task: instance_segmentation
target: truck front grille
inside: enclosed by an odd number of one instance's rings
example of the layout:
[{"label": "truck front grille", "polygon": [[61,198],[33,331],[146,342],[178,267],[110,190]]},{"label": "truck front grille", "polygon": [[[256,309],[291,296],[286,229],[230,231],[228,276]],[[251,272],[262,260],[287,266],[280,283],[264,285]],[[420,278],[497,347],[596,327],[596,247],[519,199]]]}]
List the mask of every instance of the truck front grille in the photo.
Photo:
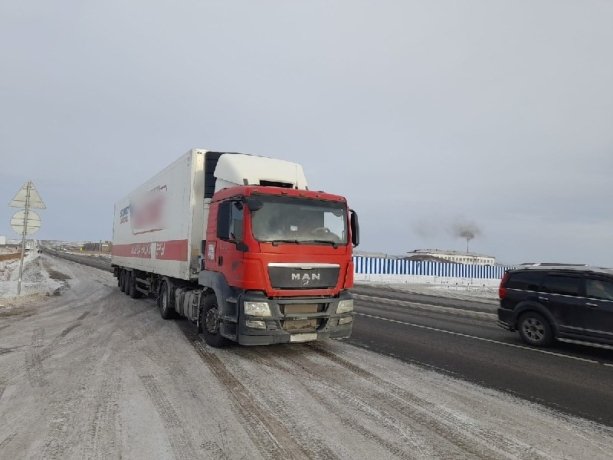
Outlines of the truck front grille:
[{"label": "truck front grille", "polygon": [[334,288],[337,284],[339,276],[340,266],[336,264],[327,264],[271,263],[268,267],[269,275],[272,287],[276,289],[293,289],[297,290]]}]

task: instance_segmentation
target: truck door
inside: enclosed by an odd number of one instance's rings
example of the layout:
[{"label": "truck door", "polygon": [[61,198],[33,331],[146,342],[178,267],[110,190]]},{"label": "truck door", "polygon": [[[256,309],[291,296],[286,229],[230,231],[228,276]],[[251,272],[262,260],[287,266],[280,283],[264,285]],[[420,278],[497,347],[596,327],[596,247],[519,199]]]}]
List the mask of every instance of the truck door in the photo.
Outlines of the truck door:
[{"label": "truck door", "polygon": [[217,271],[224,273],[228,283],[232,286],[240,286],[243,275],[244,241],[243,243],[244,221],[244,207],[242,202],[237,200],[228,200],[219,204],[217,222],[217,239],[216,258],[215,263],[217,267]]}]

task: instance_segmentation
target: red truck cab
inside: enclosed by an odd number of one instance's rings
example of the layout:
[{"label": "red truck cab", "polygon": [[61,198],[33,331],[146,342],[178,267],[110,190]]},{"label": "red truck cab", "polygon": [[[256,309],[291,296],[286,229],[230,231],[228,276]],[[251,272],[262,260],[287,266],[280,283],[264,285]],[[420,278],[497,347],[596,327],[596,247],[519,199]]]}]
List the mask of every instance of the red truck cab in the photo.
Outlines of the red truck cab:
[{"label": "red truck cab", "polygon": [[277,187],[237,186],[216,192],[211,202],[203,250],[202,271],[198,280],[202,286],[216,286],[216,299],[210,299],[202,312],[200,326],[208,342],[215,345],[227,338],[249,345],[307,341],[325,338],[340,338],[350,336],[352,327],[353,303],[349,290],[353,285],[352,247],[358,244],[358,216],[348,208],[344,197],[323,192]]}]

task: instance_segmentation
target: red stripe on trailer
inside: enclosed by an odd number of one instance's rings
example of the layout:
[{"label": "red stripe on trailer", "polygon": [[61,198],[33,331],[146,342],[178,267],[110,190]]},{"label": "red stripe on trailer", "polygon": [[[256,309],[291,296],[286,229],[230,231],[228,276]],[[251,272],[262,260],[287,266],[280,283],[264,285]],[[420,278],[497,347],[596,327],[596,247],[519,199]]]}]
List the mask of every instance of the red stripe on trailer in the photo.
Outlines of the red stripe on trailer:
[{"label": "red stripe on trailer", "polygon": [[188,240],[169,240],[171,241],[156,242],[156,249],[155,258],[161,260],[188,261]]},{"label": "red stripe on trailer", "polygon": [[151,243],[132,243],[134,244],[129,244],[113,245],[112,250],[112,255],[117,256],[123,257],[146,258],[148,259],[151,258]]},{"label": "red stripe on trailer", "polygon": [[[145,243],[119,244],[113,246],[112,252],[113,256],[152,259],[178,261],[188,261],[188,240],[169,240],[164,241]],[[155,252],[152,258],[151,250],[153,246]]]}]

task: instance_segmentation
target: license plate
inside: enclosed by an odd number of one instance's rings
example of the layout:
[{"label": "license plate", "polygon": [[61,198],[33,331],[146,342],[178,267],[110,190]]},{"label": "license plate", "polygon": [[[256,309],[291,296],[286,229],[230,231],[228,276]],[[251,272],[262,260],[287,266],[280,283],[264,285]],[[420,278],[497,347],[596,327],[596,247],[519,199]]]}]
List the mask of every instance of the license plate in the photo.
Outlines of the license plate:
[{"label": "license plate", "polygon": [[302,329],[302,330],[307,329],[315,330],[317,327],[317,319],[302,319],[298,320],[286,320],[284,323],[283,328],[289,332],[296,331]]},{"label": "license plate", "polygon": [[305,342],[317,340],[317,333],[307,333],[305,334],[294,334],[290,336],[290,342]]}]

